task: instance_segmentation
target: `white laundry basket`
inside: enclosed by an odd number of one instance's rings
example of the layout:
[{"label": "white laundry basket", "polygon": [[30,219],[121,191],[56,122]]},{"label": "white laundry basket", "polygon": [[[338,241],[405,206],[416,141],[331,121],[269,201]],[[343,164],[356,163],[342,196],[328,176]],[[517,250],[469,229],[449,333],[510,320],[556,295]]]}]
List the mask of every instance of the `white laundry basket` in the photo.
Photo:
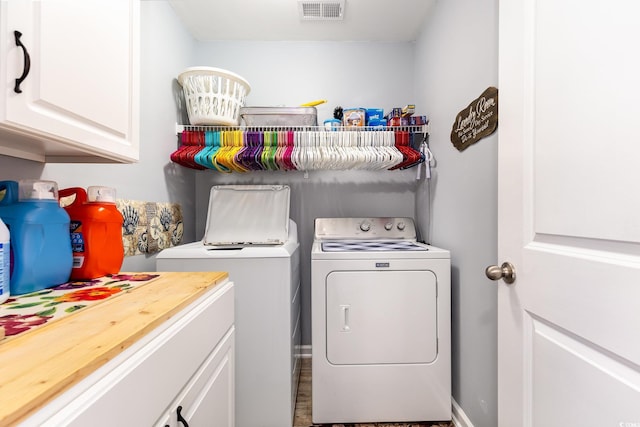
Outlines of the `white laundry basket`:
[{"label": "white laundry basket", "polygon": [[239,111],[251,89],[249,84],[244,78],[230,71],[211,67],[190,67],[178,75],[178,82],[182,85],[189,120],[191,125],[216,125],[233,126],[238,125]]}]

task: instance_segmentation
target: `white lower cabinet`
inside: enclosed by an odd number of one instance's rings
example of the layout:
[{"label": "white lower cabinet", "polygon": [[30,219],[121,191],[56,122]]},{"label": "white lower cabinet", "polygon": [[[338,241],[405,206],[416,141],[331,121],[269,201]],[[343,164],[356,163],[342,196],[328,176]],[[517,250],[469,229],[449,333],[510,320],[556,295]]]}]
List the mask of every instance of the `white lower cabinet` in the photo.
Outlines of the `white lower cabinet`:
[{"label": "white lower cabinet", "polygon": [[165,426],[176,427],[197,426],[234,427],[234,284],[228,281],[217,286],[119,355],[28,418],[22,426],[93,426]]}]

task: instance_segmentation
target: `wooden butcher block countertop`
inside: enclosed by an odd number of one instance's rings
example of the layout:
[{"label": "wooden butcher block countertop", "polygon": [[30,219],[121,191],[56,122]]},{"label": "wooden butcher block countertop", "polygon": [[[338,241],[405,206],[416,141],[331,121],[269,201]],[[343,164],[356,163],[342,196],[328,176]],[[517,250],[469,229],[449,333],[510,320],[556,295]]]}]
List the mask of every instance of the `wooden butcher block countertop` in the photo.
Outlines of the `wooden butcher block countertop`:
[{"label": "wooden butcher block countertop", "polygon": [[28,332],[0,344],[0,425],[6,426],[22,420],[28,415],[90,374],[214,287],[229,277],[225,272],[164,272],[157,273],[160,277],[151,282],[52,323]]}]

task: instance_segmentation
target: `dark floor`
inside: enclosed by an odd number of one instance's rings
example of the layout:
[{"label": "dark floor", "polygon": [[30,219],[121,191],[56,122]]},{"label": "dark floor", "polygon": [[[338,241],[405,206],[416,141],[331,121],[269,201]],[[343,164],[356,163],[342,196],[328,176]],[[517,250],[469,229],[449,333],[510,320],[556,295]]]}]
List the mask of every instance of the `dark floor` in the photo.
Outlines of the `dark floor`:
[{"label": "dark floor", "polygon": [[[298,391],[296,405],[294,423],[294,427],[317,427],[321,426],[312,423],[311,410],[311,358],[303,358]],[[321,425],[324,427],[380,427],[384,426],[405,427],[455,427],[453,423],[446,422],[442,423],[420,422],[422,423],[375,423],[353,424],[333,424]]]}]

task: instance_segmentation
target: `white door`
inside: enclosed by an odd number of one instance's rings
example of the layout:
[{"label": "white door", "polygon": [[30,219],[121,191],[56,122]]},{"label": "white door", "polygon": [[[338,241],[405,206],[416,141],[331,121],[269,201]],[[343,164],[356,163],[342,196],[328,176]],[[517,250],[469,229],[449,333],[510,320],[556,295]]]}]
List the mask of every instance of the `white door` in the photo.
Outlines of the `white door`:
[{"label": "white door", "polygon": [[640,2],[629,0],[595,1],[567,0],[500,1],[499,89],[500,93],[499,154],[499,264],[509,260],[516,268],[516,281],[510,285],[499,281],[499,372],[498,387],[500,427],[535,426],[640,427],[640,133],[638,128],[640,109]]}]

